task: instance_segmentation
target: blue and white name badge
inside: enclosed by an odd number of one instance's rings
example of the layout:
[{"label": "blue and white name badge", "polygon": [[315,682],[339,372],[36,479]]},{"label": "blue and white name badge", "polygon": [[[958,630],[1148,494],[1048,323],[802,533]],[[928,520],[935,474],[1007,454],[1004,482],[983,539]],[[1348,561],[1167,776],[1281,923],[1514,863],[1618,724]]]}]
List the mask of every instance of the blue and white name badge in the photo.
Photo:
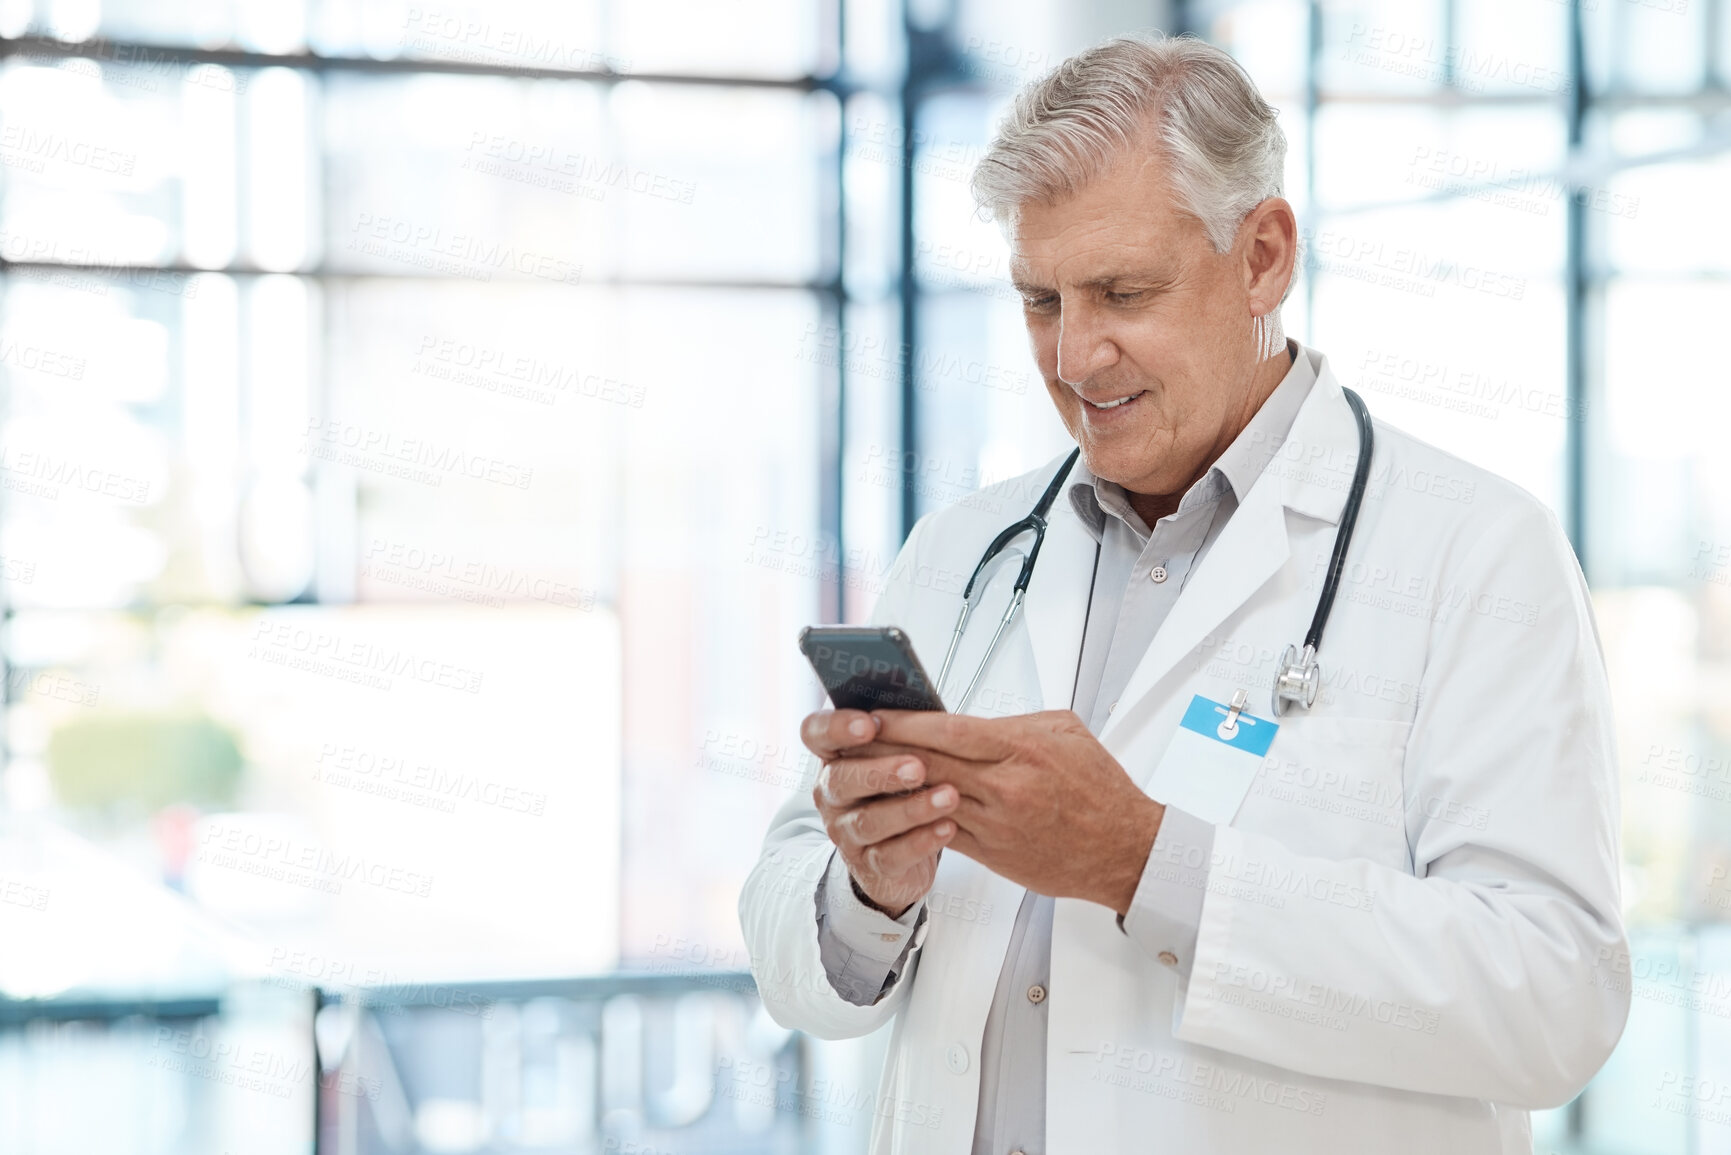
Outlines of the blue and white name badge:
[{"label": "blue and white name badge", "polygon": [[1242,692],[1233,704],[1220,703],[1198,695],[1193,698],[1160,762],[1146,785],[1147,794],[1163,804],[1175,806],[1211,824],[1230,823],[1258,772],[1280,726],[1272,720],[1256,717],[1244,710]]}]

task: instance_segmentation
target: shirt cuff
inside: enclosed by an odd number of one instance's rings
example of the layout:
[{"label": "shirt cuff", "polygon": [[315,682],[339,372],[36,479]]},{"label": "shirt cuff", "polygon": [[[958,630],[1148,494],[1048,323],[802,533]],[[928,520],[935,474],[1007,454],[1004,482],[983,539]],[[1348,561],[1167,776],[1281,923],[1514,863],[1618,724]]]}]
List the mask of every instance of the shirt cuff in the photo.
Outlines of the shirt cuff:
[{"label": "shirt cuff", "polygon": [[862,1006],[875,1004],[902,971],[912,950],[924,939],[927,910],[923,899],[896,919],[861,903],[854,894],[846,866],[833,850],[830,862],[816,889],[816,913],[820,956],[831,985],[847,1002]]},{"label": "shirt cuff", "polygon": [[1120,928],[1152,958],[1176,970],[1187,983],[1192,966],[1200,927],[1215,834],[1214,826],[1180,809],[1167,806],[1128,913],[1118,919]]}]

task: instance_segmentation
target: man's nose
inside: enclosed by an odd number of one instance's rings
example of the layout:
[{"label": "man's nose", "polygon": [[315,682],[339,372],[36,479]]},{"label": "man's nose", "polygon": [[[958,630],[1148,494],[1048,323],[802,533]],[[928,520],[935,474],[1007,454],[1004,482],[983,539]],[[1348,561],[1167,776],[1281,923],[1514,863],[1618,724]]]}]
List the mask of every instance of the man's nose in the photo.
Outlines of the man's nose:
[{"label": "man's nose", "polygon": [[1061,381],[1073,385],[1082,384],[1116,360],[1117,350],[1107,334],[1097,313],[1080,303],[1065,302],[1061,306],[1058,346],[1057,375]]}]

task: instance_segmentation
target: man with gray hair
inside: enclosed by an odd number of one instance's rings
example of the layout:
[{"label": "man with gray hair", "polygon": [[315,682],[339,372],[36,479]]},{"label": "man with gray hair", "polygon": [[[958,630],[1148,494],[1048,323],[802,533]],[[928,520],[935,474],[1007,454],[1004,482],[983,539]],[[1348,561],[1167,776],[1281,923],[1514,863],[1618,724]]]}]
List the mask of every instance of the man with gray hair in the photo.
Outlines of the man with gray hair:
[{"label": "man with gray hair", "polygon": [[875,1111],[872,1150],[970,1155],[1121,1152],[1528,1152],[1530,1111],[1566,1103],[1600,1067],[1621,1033],[1630,995],[1618,890],[1617,791],[1608,687],[1583,579],[1553,514],[1514,485],[1371,420],[1318,353],[1285,338],[1278,315],[1297,268],[1297,221],[1281,193],[1285,143],[1274,113],[1230,56],[1195,39],[1119,38],[1069,59],[1020,94],[973,178],[977,198],[1005,228],[1034,358],[1077,452],[919,521],[899,555],[872,619],[901,628],[927,660],[946,652],[974,559],[1042,491],[1052,496],[1021,616],[1015,614],[1016,553],[980,574],[983,629],[960,632],[955,669],[979,672],[974,696],[940,686],[955,712],[824,710],[806,718],[801,737],[822,765],[812,791],[779,812],[739,902],[764,1006],[778,1022],[826,1038],[858,1037],[894,1021]]}]

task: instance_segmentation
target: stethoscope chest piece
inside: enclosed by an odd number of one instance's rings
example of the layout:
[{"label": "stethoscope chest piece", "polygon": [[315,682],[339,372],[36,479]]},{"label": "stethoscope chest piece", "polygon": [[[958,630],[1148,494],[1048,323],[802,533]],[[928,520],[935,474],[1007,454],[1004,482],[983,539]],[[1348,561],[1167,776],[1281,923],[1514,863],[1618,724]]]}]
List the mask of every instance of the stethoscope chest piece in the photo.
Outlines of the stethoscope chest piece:
[{"label": "stethoscope chest piece", "polygon": [[1283,654],[1280,668],[1275,680],[1272,708],[1276,717],[1283,716],[1290,705],[1300,705],[1309,710],[1313,705],[1320,689],[1320,670],[1314,647],[1306,645],[1301,653],[1297,646],[1289,644]]}]

